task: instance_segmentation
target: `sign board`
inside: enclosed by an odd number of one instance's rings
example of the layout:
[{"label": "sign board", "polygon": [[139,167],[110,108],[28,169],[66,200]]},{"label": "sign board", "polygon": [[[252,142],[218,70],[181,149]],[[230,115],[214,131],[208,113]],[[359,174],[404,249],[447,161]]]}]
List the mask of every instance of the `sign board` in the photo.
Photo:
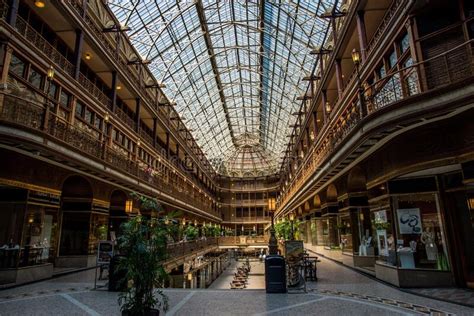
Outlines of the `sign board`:
[{"label": "sign board", "polygon": [[114,245],[112,241],[99,241],[98,245],[97,260],[97,264],[108,264],[112,258],[114,254]]},{"label": "sign board", "polygon": [[400,234],[422,234],[422,226],[420,212],[420,208],[413,208],[409,209],[397,209],[398,222]]}]

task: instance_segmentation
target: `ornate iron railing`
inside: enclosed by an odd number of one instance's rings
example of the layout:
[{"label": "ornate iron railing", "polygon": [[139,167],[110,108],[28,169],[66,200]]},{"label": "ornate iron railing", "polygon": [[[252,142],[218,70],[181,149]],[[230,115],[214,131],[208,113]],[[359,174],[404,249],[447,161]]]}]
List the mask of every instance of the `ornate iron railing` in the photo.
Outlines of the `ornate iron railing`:
[{"label": "ornate iron railing", "polygon": [[[74,78],[74,66],[30,25],[25,20],[18,16],[17,18],[15,26],[19,34],[45,54],[46,57],[50,59],[52,63],[72,78]],[[77,82],[82,87],[106,108],[111,109],[112,101],[93,83],[80,72]],[[121,122],[133,129],[135,129],[135,123],[132,118],[116,106],[114,114]],[[2,13],[1,18],[5,19],[8,11],[8,7],[3,0],[0,4],[0,13]],[[176,168],[181,168],[175,161],[169,161],[169,164]],[[150,138],[145,136],[145,140],[148,144],[152,145]],[[161,155],[164,160],[163,155]]]},{"label": "ornate iron railing", "polygon": [[434,57],[390,73],[385,77],[372,84],[364,90],[360,96],[356,93],[351,96],[346,103],[338,106],[345,106],[338,117],[334,117],[329,123],[324,126],[314,144],[310,149],[304,160],[278,205],[279,209],[286,205],[293,195],[294,196],[314,173],[324,160],[333,153],[335,147],[343,141],[346,137],[359,123],[363,118],[359,110],[361,106],[360,101],[367,107],[367,116],[411,96],[432,91],[474,77],[474,39],[452,49]]},{"label": "ornate iron railing", "polygon": [[93,157],[106,163],[109,167],[133,176],[155,188],[161,192],[165,193],[178,200],[185,202],[211,214],[216,215],[212,208],[210,201],[195,196],[192,191],[188,191],[169,184],[158,176],[154,176],[139,166],[138,160],[132,160],[108,146],[108,140],[103,134],[99,139],[91,135],[76,126],[70,124],[49,111],[49,107],[9,94],[3,94],[3,104],[1,108],[0,121],[9,124],[19,125],[37,132],[46,134],[61,142],[66,146],[70,146],[73,150],[78,151]]}]

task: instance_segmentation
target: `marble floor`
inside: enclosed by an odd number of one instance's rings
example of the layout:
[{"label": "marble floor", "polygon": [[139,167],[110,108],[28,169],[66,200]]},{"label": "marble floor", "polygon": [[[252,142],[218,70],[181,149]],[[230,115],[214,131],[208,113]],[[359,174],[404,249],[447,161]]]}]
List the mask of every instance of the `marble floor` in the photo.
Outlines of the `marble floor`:
[{"label": "marble floor", "polygon": [[[307,283],[307,293],[293,294],[266,294],[264,290],[251,289],[241,290],[215,289],[166,289],[165,292],[169,298],[170,308],[165,315],[314,315],[474,315],[474,309],[414,295],[383,284],[329,260],[322,258],[318,268],[318,281]],[[37,283],[0,291],[0,315],[121,315],[117,300],[117,293],[107,291],[103,288],[94,289],[94,270],[89,270]],[[104,285],[104,281],[100,281],[99,286]]]},{"label": "marble floor", "polygon": [[[248,277],[247,282],[246,289],[265,289],[264,263],[257,260],[253,260],[249,262],[251,267]],[[234,278],[234,274],[237,270],[237,267],[242,265],[244,261],[233,261],[229,267],[210,285],[209,289],[230,289],[230,283]]]}]

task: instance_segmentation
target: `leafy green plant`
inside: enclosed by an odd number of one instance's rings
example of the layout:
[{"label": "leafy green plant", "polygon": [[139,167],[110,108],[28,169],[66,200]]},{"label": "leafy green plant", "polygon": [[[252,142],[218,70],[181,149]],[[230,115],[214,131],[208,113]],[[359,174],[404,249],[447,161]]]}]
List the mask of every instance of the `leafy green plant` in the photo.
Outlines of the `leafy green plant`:
[{"label": "leafy green plant", "polygon": [[[119,294],[118,301],[124,314],[133,315],[148,315],[153,309],[162,308],[165,312],[168,308],[168,299],[161,289],[163,283],[167,278],[167,274],[163,267],[162,263],[167,257],[167,240],[169,231],[164,219],[152,218],[149,221],[141,216],[138,216],[122,224],[122,234],[118,239],[118,247],[123,256],[118,265],[118,269],[126,272],[123,282],[127,283],[127,290]],[[158,202],[139,195],[140,207],[153,207],[149,210],[159,210],[161,207]]]},{"label": "leafy green plant", "polygon": [[[276,233],[276,237],[279,239],[289,240],[291,236],[291,222],[287,220],[274,224],[275,231]],[[300,221],[296,220],[294,221],[293,222],[293,235],[297,240],[299,237],[300,231],[299,226],[300,228]]]},{"label": "leafy green plant", "polygon": [[198,230],[196,227],[189,225],[184,228],[184,234],[186,237],[186,238],[188,241],[195,240],[198,235]]}]

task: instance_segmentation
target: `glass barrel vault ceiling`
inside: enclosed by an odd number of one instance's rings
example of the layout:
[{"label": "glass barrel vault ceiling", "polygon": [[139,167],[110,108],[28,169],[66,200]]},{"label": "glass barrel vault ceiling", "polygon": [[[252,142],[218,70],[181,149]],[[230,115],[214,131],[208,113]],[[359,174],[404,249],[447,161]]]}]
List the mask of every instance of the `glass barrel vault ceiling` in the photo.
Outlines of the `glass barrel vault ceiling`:
[{"label": "glass barrel vault ceiling", "polygon": [[336,0],[320,1],[247,1],[241,0],[209,1],[110,0],[108,4],[122,25],[131,27],[127,34],[143,58],[152,61],[150,68],[158,81],[166,85],[165,94],[176,102],[176,109],[186,120],[186,124],[216,170],[221,174],[239,177],[268,175],[278,173],[291,131],[290,125],[295,123],[296,118],[292,113],[299,111],[302,101],[297,101],[297,97],[305,94],[309,83],[302,80],[304,76],[309,76],[314,70],[317,55],[309,55],[312,49],[322,46],[327,37],[328,21],[318,16],[338,5]]}]

